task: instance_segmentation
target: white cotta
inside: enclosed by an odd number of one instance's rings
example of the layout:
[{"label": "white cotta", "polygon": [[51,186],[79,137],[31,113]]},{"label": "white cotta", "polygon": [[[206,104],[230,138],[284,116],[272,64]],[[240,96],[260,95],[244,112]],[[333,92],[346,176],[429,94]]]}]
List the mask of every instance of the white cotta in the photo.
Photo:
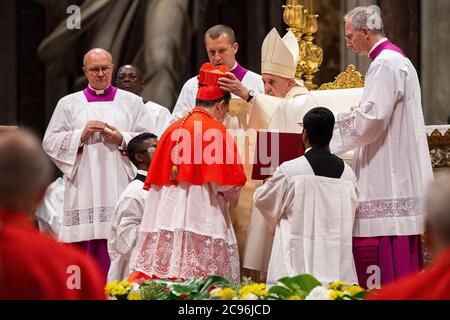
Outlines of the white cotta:
[{"label": "white cotta", "polygon": [[312,168],[304,156],[283,164],[279,167],[273,177],[254,192],[254,205],[265,219],[271,231],[275,234],[268,268],[267,283],[271,285],[276,284],[277,280],[284,277],[307,273],[324,282],[331,282],[337,279],[351,283],[358,283],[352,249],[352,231],[357,202],[356,187],[356,176],[347,164],[341,179],[334,179],[315,176]]},{"label": "white cotta", "polygon": [[[111,226],[111,231],[108,238],[108,252],[110,257],[111,263],[108,275],[108,282],[115,280],[122,280],[127,279],[130,273],[130,264],[131,254],[136,244],[144,210],[145,200],[148,195],[148,191],[144,190],[144,182],[137,179],[129,184],[122,193],[114,211]],[[146,176],[147,171],[138,170],[139,174]]]},{"label": "white cotta", "polygon": [[44,197],[36,211],[37,216],[40,230],[48,233],[53,236],[58,237],[61,228],[63,216],[64,185],[64,179],[60,177],[51,183],[47,189]]},{"label": "white cotta", "polygon": [[88,121],[96,120],[104,122],[118,129],[122,134],[124,139],[122,147],[126,146],[131,139],[140,133],[151,132],[154,127],[152,120],[140,97],[122,90],[117,90],[114,101],[108,102],[88,102],[83,92],[78,92],[62,98],[57,105],[46,132],[43,142],[44,149],[56,165],[64,174],[65,183],[63,224],[58,239],[63,242],[76,242],[107,238],[110,231],[110,226],[113,210],[121,193],[135,175],[135,169],[124,152],[120,151],[119,146],[107,143],[100,133],[94,133],[84,144],[81,149],[81,135]]},{"label": "white cotta", "polygon": [[158,138],[161,137],[162,133],[166,130],[170,123],[172,118],[170,111],[166,108],[165,107],[151,101],[148,101],[145,105],[149,112],[153,122],[155,125],[155,129],[151,133],[155,134]]},{"label": "white cotta", "polygon": [[354,231],[355,237],[401,236],[416,235],[424,233],[424,196],[433,176],[421,102],[421,91],[417,73],[410,60],[399,53],[391,50],[384,50],[370,65],[366,78],[366,85],[360,106],[354,112],[338,114],[333,140],[331,144],[332,152],[337,154],[356,149],[353,161],[353,168],[358,178],[359,200]]},{"label": "white cotta", "polygon": [[149,275],[161,278],[181,278],[202,277],[208,275],[216,275],[223,276],[234,282],[240,282],[239,256],[235,235],[227,209],[228,202],[234,203],[238,200],[240,187],[226,186],[221,186],[214,183],[207,183],[200,186],[185,184],[181,184],[177,186],[151,186],[146,200],[144,213],[137,245],[132,254],[132,269]]}]

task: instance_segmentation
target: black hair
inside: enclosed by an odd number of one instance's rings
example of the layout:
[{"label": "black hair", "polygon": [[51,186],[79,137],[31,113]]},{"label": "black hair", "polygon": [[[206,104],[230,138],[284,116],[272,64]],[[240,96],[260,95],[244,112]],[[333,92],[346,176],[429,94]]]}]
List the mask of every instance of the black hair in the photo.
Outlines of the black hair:
[{"label": "black hair", "polygon": [[142,151],[140,147],[142,145],[144,141],[153,138],[158,138],[155,134],[149,133],[143,133],[133,138],[128,144],[127,149],[128,157],[133,164],[137,167],[136,159],[135,156],[137,152],[138,151]]},{"label": "black hair", "polygon": [[206,100],[196,99],[196,106],[200,107],[209,108],[213,107],[216,103],[223,101],[225,102],[225,105],[229,105],[230,99],[231,101],[231,94],[230,92],[226,92],[224,96],[218,99],[209,101],[210,100]]},{"label": "black hair", "polygon": [[329,109],[322,107],[318,107],[311,110],[304,116],[303,123],[304,129],[306,130],[309,140],[309,144],[312,146],[324,147],[329,145],[333,135],[335,120],[333,113]]}]

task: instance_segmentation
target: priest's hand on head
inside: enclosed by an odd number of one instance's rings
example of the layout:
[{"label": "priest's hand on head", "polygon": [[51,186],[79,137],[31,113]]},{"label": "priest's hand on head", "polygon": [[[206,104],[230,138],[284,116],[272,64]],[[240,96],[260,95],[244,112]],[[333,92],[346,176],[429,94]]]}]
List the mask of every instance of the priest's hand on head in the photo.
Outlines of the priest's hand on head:
[{"label": "priest's hand on head", "polygon": [[81,143],[85,143],[95,132],[101,132],[106,128],[106,124],[100,121],[89,121],[86,125],[82,133],[81,138]]},{"label": "priest's hand on head", "polygon": [[116,145],[121,146],[123,141],[123,135],[114,127],[110,125],[106,124],[106,127],[101,133],[107,143]]},{"label": "priest's hand on head", "polygon": [[233,73],[228,72],[227,75],[231,78],[219,78],[218,83],[221,89],[225,91],[227,91],[239,97],[244,100],[248,100],[248,94],[249,90],[239,81]]}]

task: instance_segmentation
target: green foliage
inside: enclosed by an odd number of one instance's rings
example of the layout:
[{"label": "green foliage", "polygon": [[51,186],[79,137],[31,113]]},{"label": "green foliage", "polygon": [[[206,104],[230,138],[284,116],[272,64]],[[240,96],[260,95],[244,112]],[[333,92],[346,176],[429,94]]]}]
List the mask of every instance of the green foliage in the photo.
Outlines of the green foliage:
[{"label": "green foliage", "polygon": [[114,281],[110,283],[105,287],[105,291],[109,296],[119,300],[240,300],[305,300],[306,298],[316,300],[362,300],[368,292],[356,285],[352,285],[341,281],[336,281],[330,284],[325,285],[312,276],[307,274],[303,274],[295,277],[287,277],[280,279],[276,285],[271,287],[267,292],[264,284],[255,283],[249,278],[244,278],[241,284],[234,285],[224,278],[219,276],[212,276],[196,279],[191,278],[184,281],[156,280],[143,281],[140,285],[125,281],[118,283]]},{"label": "green foliage", "polygon": [[274,286],[269,289],[269,294],[272,299],[280,300],[284,300],[288,299],[293,296],[298,296],[304,299],[315,287],[323,285],[317,279],[310,275],[304,274],[294,277],[286,277],[279,280],[278,279],[279,285]]},{"label": "green foliage", "polygon": [[230,282],[225,278],[217,276],[209,276],[211,277],[196,279],[189,279],[183,282],[175,282],[158,280],[146,281],[141,286],[141,294],[144,300],[202,300],[209,299],[209,290],[214,287],[221,286],[227,287],[231,286]]}]

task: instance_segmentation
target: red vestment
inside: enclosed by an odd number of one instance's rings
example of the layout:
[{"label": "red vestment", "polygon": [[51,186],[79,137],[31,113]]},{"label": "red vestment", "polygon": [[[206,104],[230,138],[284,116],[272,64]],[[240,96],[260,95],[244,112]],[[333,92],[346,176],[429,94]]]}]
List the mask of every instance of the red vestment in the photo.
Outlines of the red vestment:
[{"label": "red vestment", "polygon": [[[188,183],[192,185],[202,185],[209,182],[213,182],[223,186],[244,186],[246,181],[246,176],[239,158],[237,147],[233,139],[224,126],[219,122],[213,119],[200,108],[194,108],[192,113],[182,126],[184,119],[181,119],[170,126],[161,137],[151,163],[145,184],[145,189],[149,189],[151,185],[161,186],[176,185],[180,183]],[[179,146],[180,159],[181,163],[178,166],[178,176],[176,181],[171,181],[171,173],[177,159],[176,153],[177,135],[181,127],[187,133],[189,133],[190,143],[184,143],[182,138],[186,138],[181,135]],[[212,154],[214,159],[213,163],[209,163],[207,158],[210,154],[204,151],[208,149],[213,150]],[[220,137],[209,137],[208,132],[212,134],[217,133]]]},{"label": "red vestment", "polygon": [[0,299],[9,300],[96,300],[105,299],[103,278],[95,262],[78,250],[70,245],[59,243],[50,237],[41,233],[33,226],[29,217],[23,213],[0,211]]},{"label": "red vestment", "polygon": [[383,288],[382,290],[375,292],[367,297],[367,300],[450,300],[450,250],[448,250],[437,259],[433,266],[416,275],[405,278],[396,283],[391,284]]}]

